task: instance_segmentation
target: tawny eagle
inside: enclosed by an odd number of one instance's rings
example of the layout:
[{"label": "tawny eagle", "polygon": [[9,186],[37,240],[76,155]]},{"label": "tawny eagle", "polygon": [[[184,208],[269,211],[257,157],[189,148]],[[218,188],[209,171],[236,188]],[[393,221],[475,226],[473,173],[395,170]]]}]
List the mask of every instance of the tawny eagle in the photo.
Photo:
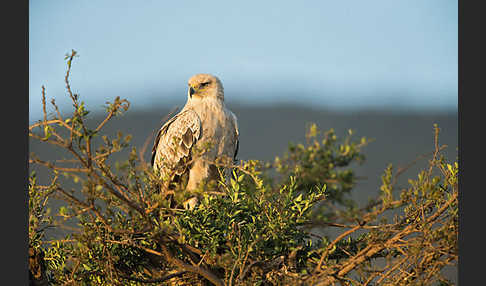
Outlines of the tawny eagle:
[{"label": "tawny eagle", "polygon": [[[162,126],[157,135],[152,150],[152,157],[151,162],[154,169],[160,171],[161,176],[171,180],[176,176],[180,176],[188,172],[187,190],[192,190],[198,187],[199,183],[205,180],[217,179],[219,175],[212,162],[221,157],[236,159],[239,145],[239,133],[236,115],[226,107],[224,101],[224,91],[221,81],[215,76],[208,74],[196,74],[189,79],[188,86],[187,102],[181,111],[170,119]],[[206,152],[197,157],[193,156],[195,146],[198,151],[206,148]],[[227,181],[231,175],[231,170],[226,169],[225,174]]]}]

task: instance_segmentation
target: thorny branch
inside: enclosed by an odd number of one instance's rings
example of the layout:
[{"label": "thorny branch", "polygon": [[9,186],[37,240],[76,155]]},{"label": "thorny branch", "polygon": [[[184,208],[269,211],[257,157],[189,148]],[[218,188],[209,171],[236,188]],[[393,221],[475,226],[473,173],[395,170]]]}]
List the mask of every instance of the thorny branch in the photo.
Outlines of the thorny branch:
[{"label": "thorny branch", "polygon": [[[71,117],[63,118],[54,100],[50,101],[55,110],[54,118],[48,118],[45,89],[42,85],[42,120],[29,126],[29,137],[65,149],[72,158],[54,161],[43,160],[32,154],[28,163],[46,167],[56,175],[50,186],[35,186],[38,191],[52,190],[48,195],[55,193],[70,205],[71,214],[63,214],[64,219],[75,219],[83,216],[94,225],[86,235],[89,239],[102,242],[103,264],[107,269],[90,270],[85,260],[87,254],[96,256],[95,250],[84,247],[72,251],[69,257],[74,264],[60,272],[66,273],[64,283],[72,283],[97,275],[114,281],[120,278],[140,283],[162,283],[176,277],[203,277],[215,285],[250,284],[258,280],[276,284],[345,285],[382,285],[386,283],[397,284],[408,279],[424,284],[439,280],[442,267],[457,262],[456,217],[458,190],[455,171],[441,161],[440,152],[446,146],[440,146],[438,140],[439,129],[435,125],[434,152],[422,155],[395,173],[389,180],[390,186],[395,185],[399,176],[420,159],[432,155],[428,169],[423,178],[418,180],[422,189],[401,190],[399,199],[395,194],[388,194],[387,200],[382,198],[356,211],[360,218],[357,224],[309,218],[298,226],[330,226],[344,229],[336,238],[311,251],[303,246],[283,250],[272,258],[262,259],[257,251],[257,244],[266,243],[261,237],[249,239],[243,247],[240,231],[227,233],[223,237],[228,240],[233,235],[239,239],[237,243],[227,242],[212,253],[197,243],[190,243],[179,222],[175,223],[174,214],[192,214],[186,210],[164,206],[166,195],[176,193],[166,188],[167,184],[145,162],[144,157],[149,141],[149,137],[138,154],[137,178],[130,180],[132,173],[116,174],[106,162],[107,157],[121,150],[119,142],[107,140],[99,147],[93,139],[120,112],[129,108],[129,102],[118,97],[109,106],[106,117],[92,130],[86,124],[86,113],[78,95],[72,92],[69,80],[73,58],[78,54],[74,51],[66,57],[68,66],[65,78],[66,88],[75,109]],[[146,275],[122,270],[119,265],[124,259],[107,247],[155,256],[160,260],[149,261],[160,272],[153,278],[138,278]],[[227,159],[208,162],[214,166],[232,169],[247,175],[254,186],[257,195],[266,191],[279,193],[260,178],[260,171]],[[57,181],[59,171],[72,176],[82,176],[87,183],[79,193],[70,192]],[[275,209],[278,215],[302,207],[297,204],[281,210],[266,200],[260,205],[265,216]],[[65,243],[73,246],[80,242],[81,228],[70,227],[78,236],[49,241],[48,244]],[[391,223],[381,221],[388,211],[401,210],[404,214]],[[387,264],[379,269],[371,268],[370,263],[377,257],[386,258]],[[434,168],[439,169],[444,179],[438,181],[431,177]],[[338,178],[322,178],[323,183],[340,183]],[[307,238],[312,236],[323,242],[323,237],[307,232]],[[230,224],[236,226],[249,224],[248,220]],[[148,186],[163,186],[154,192]],[[226,247],[230,251],[225,254],[217,253]],[[325,133],[325,140],[329,140],[332,133]],[[292,158],[292,164],[299,164],[298,159]],[[337,209],[331,200],[328,207]],[[238,210],[231,214],[238,219]],[[318,196],[310,205],[323,198]],[[225,192],[211,192],[220,196]],[[205,222],[218,217],[207,217]],[[365,233],[355,238],[358,231]],[[62,166],[69,162],[74,166]],[[142,255],[137,259],[148,259]],[[283,225],[271,226],[277,229]],[[228,191],[232,188],[225,185]]]}]

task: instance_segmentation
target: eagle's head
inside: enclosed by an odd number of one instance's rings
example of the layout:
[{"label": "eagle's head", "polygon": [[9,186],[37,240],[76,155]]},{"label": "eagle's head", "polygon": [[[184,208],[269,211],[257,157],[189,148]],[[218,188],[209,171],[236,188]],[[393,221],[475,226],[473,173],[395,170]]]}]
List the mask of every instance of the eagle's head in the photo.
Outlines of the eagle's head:
[{"label": "eagle's head", "polygon": [[218,99],[222,101],[224,100],[224,92],[222,84],[220,80],[215,76],[208,74],[197,74],[193,76],[188,80],[188,95],[190,99]]}]

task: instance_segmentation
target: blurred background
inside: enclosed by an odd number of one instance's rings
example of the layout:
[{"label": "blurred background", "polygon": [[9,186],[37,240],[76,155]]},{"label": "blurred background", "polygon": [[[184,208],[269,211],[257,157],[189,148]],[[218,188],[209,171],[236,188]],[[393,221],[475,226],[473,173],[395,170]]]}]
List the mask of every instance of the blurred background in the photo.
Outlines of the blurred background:
[{"label": "blurred background", "polygon": [[420,110],[429,109],[455,111],[457,107],[458,30],[457,0],[435,0],[307,1],[303,3],[292,1],[247,1],[239,3],[224,1],[110,1],[50,1],[30,1],[29,62],[30,120],[38,119],[41,86],[45,85],[47,93],[60,104],[68,104],[67,97],[63,97],[65,67],[64,55],[74,49],[79,52],[80,58],[73,64],[72,85],[88,105],[98,109],[108,100],[118,95],[132,101],[134,109],[184,104],[188,77],[196,73],[212,73],[221,78],[225,88],[228,104],[258,105],[295,104],[317,108],[342,109],[382,108],[397,110]]},{"label": "blurred background", "polygon": [[[284,153],[289,142],[305,142],[305,127],[313,121],[323,130],[334,128],[338,136],[346,136],[348,129],[353,129],[357,140],[362,136],[375,139],[364,151],[367,159],[363,165],[353,167],[362,179],[357,185],[353,195],[363,204],[378,193],[383,171],[390,162],[397,169],[434,150],[433,124],[437,123],[441,129],[439,143],[449,145],[445,152],[449,161],[457,160],[458,132],[457,104],[458,100],[458,2],[451,0],[287,1],[121,1],[64,1],[60,0],[38,1],[30,0],[29,5],[29,119],[31,123],[42,118],[41,86],[45,85],[48,101],[54,97],[63,112],[70,113],[70,101],[65,90],[66,55],[73,49],[79,53],[72,66],[71,86],[92,112],[92,121],[101,121],[104,103],[119,96],[131,102],[129,112],[105,126],[109,135],[119,130],[133,135],[133,144],[140,150],[146,141],[152,143],[154,134],[174,107],[182,107],[186,100],[188,78],[197,73],[212,73],[223,81],[227,106],[238,116],[240,128],[240,159],[270,160]],[[430,156],[426,156],[415,163],[399,182],[399,187],[408,187],[407,178],[416,178],[418,171],[426,166]],[[51,159],[59,155],[56,150],[32,141],[29,148],[43,159]],[[44,173],[39,169],[41,183]]]}]

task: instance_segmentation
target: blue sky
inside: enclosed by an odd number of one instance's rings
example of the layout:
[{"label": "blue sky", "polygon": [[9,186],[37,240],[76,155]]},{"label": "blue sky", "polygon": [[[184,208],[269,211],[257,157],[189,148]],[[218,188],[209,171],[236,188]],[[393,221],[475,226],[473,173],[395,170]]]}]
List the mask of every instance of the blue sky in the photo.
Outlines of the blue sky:
[{"label": "blue sky", "polygon": [[290,1],[132,1],[112,0],[94,1],[31,0],[29,10],[29,79],[30,119],[39,119],[41,86],[45,85],[48,98],[54,98],[63,108],[69,105],[64,89],[65,54],[74,48],[80,55],[73,64],[72,87],[90,107],[96,110],[117,95],[129,99],[134,108],[141,108],[184,103],[188,78],[195,73],[212,73],[220,77],[225,88],[228,103],[271,104],[283,102],[334,108],[388,107],[457,109],[458,30],[457,1],[446,0]]}]

